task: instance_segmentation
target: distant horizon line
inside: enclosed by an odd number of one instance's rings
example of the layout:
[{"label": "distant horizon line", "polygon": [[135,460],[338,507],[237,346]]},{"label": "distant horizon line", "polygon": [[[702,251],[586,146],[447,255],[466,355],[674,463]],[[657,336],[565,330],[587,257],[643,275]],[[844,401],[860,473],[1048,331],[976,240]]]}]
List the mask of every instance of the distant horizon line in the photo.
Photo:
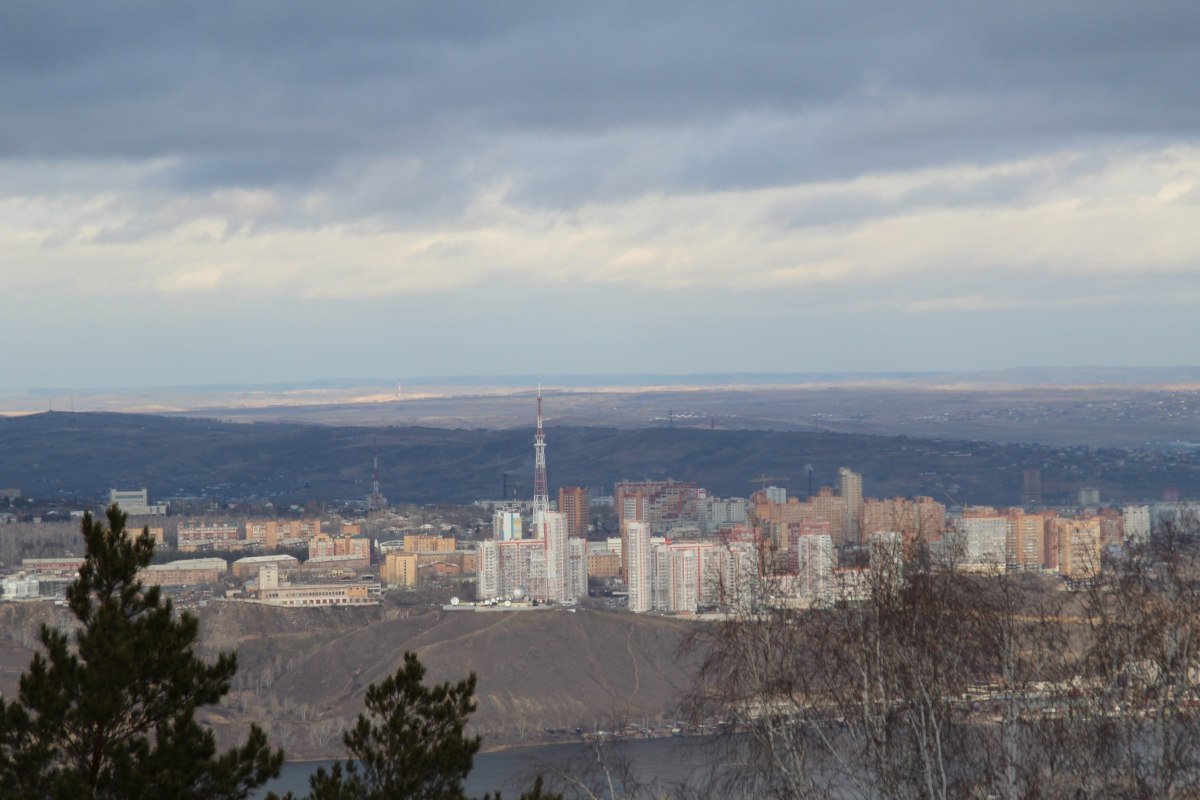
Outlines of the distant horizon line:
[{"label": "distant horizon line", "polygon": [[422,375],[393,378],[369,377],[338,377],[257,382],[218,382],[214,383],[59,387],[35,387],[0,390],[0,396],[69,396],[75,394],[186,391],[227,392],[335,389],[362,387],[394,387],[397,392],[405,387],[460,386],[511,388],[529,386],[531,392],[538,383],[552,382],[545,388],[623,386],[647,387],[659,385],[776,385],[854,381],[905,380],[1019,376],[1044,382],[1052,373],[1079,380],[1082,372],[1093,373],[1092,379],[1125,376],[1121,383],[1132,383],[1131,378],[1155,375],[1159,381],[1200,381],[1200,365],[1141,366],[1085,365],[1035,365],[987,369],[959,370],[741,371],[679,373],[649,372],[626,372]]}]

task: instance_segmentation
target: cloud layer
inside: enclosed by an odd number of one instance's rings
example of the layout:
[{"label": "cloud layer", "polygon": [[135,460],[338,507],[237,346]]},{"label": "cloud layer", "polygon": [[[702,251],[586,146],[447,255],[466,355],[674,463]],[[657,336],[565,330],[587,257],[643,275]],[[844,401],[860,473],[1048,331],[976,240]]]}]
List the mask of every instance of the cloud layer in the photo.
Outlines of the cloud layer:
[{"label": "cloud layer", "polygon": [[[499,284],[536,297],[606,298],[621,304],[645,293],[688,293],[690,309],[715,318],[744,300],[770,314],[840,313],[854,326],[881,312],[956,318],[1028,310],[1179,307],[1200,295],[1200,7],[1193,3],[837,4],[771,3],[397,3],[111,4],[12,2],[0,10],[0,278],[23,302],[11,319],[26,325],[58,300],[132,298],[189,312],[214,303],[349,303],[419,296],[465,313],[482,312]],[[848,352],[846,368],[879,367]]]}]

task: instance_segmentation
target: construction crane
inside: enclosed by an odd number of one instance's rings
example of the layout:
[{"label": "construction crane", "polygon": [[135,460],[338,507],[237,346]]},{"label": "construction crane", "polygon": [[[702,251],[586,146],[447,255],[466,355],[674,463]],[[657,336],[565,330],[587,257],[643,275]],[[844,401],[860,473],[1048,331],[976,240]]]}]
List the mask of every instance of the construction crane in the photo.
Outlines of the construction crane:
[{"label": "construction crane", "polygon": [[760,484],[760,489],[765,489],[767,485],[777,483],[786,483],[790,479],[786,477],[776,477],[768,476],[764,473],[763,475],[750,481],[752,483]]}]

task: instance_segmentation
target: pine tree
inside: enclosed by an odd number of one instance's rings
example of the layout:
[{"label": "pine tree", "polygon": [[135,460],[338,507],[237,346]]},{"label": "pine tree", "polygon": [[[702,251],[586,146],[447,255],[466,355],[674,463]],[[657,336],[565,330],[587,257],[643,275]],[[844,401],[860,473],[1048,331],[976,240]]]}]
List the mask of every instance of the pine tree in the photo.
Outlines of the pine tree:
[{"label": "pine tree", "polygon": [[77,579],[67,590],[67,605],[79,624],[73,635],[44,625],[40,633],[44,653],[38,653],[21,679],[18,699],[9,703],[0,698],[0,797],[209,799],[240,798],[278,774],[284,754],[271,750],[261,729],[253,725],[245,744],[218,756],[213,733],[195,722],[195,709],[216,703],[226,694],[237,668],[236,654],[225,653],[209,664],[195,655],[199,621],[189,613],[176,614],[169,599],[163,599],[157,587],[144,588],[137,574],[150,563],[155,545],[147,530],[134,540],[125,530],[126,516],[115,504],[107,509],[107,526],[85,514],[82,525],[86,554]]},{"label": "pine tree", "polygon": [[321,768],[312,779],[312,800],[405,798],[409,800],[464,800],[463,784],[480,746],[480,737],[466,737],[463,730],[474,707],[475,674],[451,687],[449,682],[427,688],[422,682],[426,671],[414,653],[405,652],[403,666],[393,675],[367,689],[366,710],[343,738],[352,761],[335,765],[330,773]]},{"label": "pine tree", "polygon": [[[311,778],[309,800],[466,800],[463,784],[481,744],[480,736],[467,737],[464,730],[470,714],[475,710],[474,695],[476,679],[474,674],[452,686],[448,682],[430,687],[423,684],[425,668],[414,653],[405,652],[403,664],[395,674],[367,688],[366,712],[358,716],[355,726],[344,733],[343,740],[351,759],[334,764],[330,772],[321,767]],[[546,791],[539,775],[531,789],[518,800],[562,800],[562,796]],[[484,800],[501,800],[499,793],[485,796]]]}]

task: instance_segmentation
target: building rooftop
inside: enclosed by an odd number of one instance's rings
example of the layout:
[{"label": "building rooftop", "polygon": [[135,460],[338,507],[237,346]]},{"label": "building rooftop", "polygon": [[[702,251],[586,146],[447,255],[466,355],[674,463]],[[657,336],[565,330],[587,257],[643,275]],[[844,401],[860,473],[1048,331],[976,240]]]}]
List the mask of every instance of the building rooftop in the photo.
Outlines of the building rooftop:
[{"label": "building rooftop", "polygon": [[152,571],[187,569],[218,569],[223,571],[228,569],[228,564],[224,559],[218,558],[201,558],[197,559],[185,559],[173,561],[162,564],[151,565],[146,569]]},{"label": "building rooftop", "polygon": [[283,561],[299,561],[296,557],[286,554],[273,554],[271,555],[250,556],[237,559],[232,563],[237,564],[242,564],[269,563]]}]

